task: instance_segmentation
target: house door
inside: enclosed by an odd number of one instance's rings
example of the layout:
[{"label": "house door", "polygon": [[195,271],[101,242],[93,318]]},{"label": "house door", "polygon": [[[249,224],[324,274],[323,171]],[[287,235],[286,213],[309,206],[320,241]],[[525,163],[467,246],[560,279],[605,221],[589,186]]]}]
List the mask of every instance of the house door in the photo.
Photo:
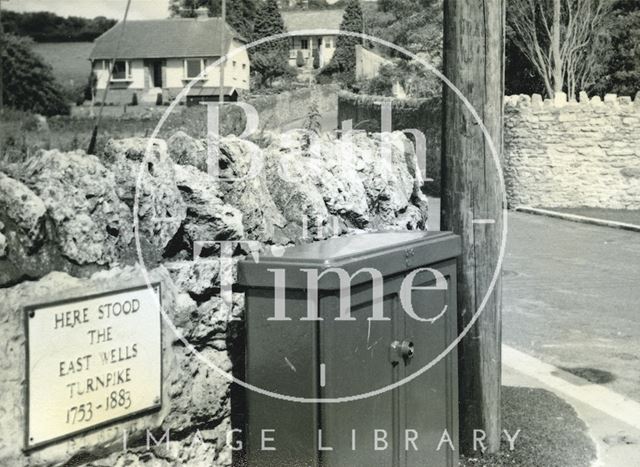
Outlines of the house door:
[{"label": "house door", "polygon": [[163,76],[162,78],[163,65],[162,61],[154,61],[152,66],[153,68],[153,86],[158,88],[162,88],[163,86]]}]

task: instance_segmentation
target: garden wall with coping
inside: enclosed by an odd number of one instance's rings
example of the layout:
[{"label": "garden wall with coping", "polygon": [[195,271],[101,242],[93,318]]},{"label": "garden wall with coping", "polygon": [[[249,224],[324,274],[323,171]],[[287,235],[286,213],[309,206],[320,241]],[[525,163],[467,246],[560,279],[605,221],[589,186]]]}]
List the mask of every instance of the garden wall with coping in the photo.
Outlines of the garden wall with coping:
[{"label": "garden wall with coping", "polygon": [[510,207],[524,206],[545,207],[591,207],[617,209],[640,209],[640,92],[635,99],[609,94],[603,100],[597,96],[590,99],[586,93],[581,93],[579,101],[567,101],[566,95],[562,94],[552,101],[535,94],[505,97],[504,168],[506,188]]}]

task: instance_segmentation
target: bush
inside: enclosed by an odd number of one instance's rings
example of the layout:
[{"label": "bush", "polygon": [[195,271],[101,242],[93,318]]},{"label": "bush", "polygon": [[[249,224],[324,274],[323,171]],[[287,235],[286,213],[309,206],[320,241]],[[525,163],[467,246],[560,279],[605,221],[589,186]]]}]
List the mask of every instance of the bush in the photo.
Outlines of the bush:
[{"label": "bush", "polygon": [[[289,73],[289,41],[286,39],[270,40],[257,46],[253,47],[249,50],[252,72],[260,77],[260,85],[264,86],[271,85],[273,80]],[[252,40],[257,40],[271,37],[286,31],[277,0],[267,0],[262,2],[258,9],[252,36]]]},{"label": "bush", "polygon": [[296,61],[296,65],[299,67],[303,67],[305,64],[305,60],[303,54],[301,50],[298,50],[297,52]]},{"label": "bush", "polygon": [[158,106],[162,106],[163,104],[163,95],[160,91],[157,95],[156,100],[156,105]]},{"label": "bush", "polygon": [[313,68],[317,70],[318,69],[320,68],[320,54],[318,49],[316,47],[313,52]]},{"label": "bush", "polygon": [[137,93],[134,92],[132,96],[132,99],[130,105],[133,106],[137,106],[138,104],[138,98]]},{"label": "bush", "polygon": [[3,39],[4,43],[2,50],[2,61],[4,70],[3,81],[3,93],[4,101],[7,106],[48,116],[70,113],[70,107],[59,83],[55,81],[51,67],[42,61],[40,57],[33,52],[31,47],[32,42],[28,39],[5,34]]},{"label": "bush", "polygon": [[95,72],[91,71],[86,84],[84,88],[84,101],[92,101],[97,92],[97,76]]}]

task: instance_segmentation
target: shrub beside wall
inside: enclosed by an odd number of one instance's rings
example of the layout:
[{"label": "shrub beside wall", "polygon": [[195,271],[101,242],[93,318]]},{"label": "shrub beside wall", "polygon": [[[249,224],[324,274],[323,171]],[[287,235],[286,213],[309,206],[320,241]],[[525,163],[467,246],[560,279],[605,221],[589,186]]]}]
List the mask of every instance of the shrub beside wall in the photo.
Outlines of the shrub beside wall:
[{"label": "shrub beside wall", "polygon": [[[392,107],[392,130],[397,131],[404,131],[415,128],[425,134],[426,140],[426,157],[418,155],[418,163],[426,178],[434,180],[426,183],[425,190],[430,194],[439,196],[441,185],[440,165],[441,143],[441,109],[442,105],[440,99],[400,99],[379,96],[361,95],[345,92],[341,92],[338,97],[338,119],[339,127],[344,120],[352,120],[354,130],[365,130],[371,132],[377,132],[381,130],[381,116],[382,102],[390,102]],[[409,135],[410,139],[415,142],[413,137]]]},{"label": "shrub beside wall", "polygon": [[598,97],[589,98],[584,92],[578,101],[567,102],[564,94],[554,101],[549,99],[543,101],[540,95],[528,96],[512,96],[505,99],[505,143],[504,160],[505,180],[510,207],[525,205],[543,207],[597,207],[619,209],[640,209],[640,92],[634,101],[629,97],[607,95],[603,101]]}]

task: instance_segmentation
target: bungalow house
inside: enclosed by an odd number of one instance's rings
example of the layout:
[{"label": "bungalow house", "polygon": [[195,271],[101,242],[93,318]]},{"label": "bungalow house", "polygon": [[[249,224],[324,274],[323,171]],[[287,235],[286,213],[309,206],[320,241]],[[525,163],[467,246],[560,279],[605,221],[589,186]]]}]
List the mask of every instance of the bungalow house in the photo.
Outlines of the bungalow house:
[{"label": "bungalow house", "polygon": [[[309,69],[313,67],[314,54],[318,55],[320,68],[328,64],[335,52],[336,46],[336,35],[317,34],[312,33],[301,36],[290,37],[290,45],[289,64],[294,67],[300,66],[298,62],[298,54],[302,57],[303,63],[302,67]],[[345,10],[337,9],[322,10],[282,11],[282,16],[286,30],[290,32],[319,29],[332,30],[339,30]]]},{"label": "bungalow house", "polygon": [[[119,23],[96,39],[90,58],[92,68],[97,78],[98,97],[105,88],[109,79],[109,67],[113,67],[108,96],[108,103],[131,103],[135,93],[140,103],[155,103],[161,93],[164,103],[176,97],[190,81],[223,55],[243,46],[247,41],[219,18],[176,18],[161,20],[128,21],[122,35],[123,24]],[[248,90],[250,85],[250,64],[247,52],[243,50],[227,60],[223,68],[223,92],[226,100],[235,100],[239,90]],[[220,98],[220,67],[214,67],[192,87],[187,96],[187,100],[210,100]]]}]

